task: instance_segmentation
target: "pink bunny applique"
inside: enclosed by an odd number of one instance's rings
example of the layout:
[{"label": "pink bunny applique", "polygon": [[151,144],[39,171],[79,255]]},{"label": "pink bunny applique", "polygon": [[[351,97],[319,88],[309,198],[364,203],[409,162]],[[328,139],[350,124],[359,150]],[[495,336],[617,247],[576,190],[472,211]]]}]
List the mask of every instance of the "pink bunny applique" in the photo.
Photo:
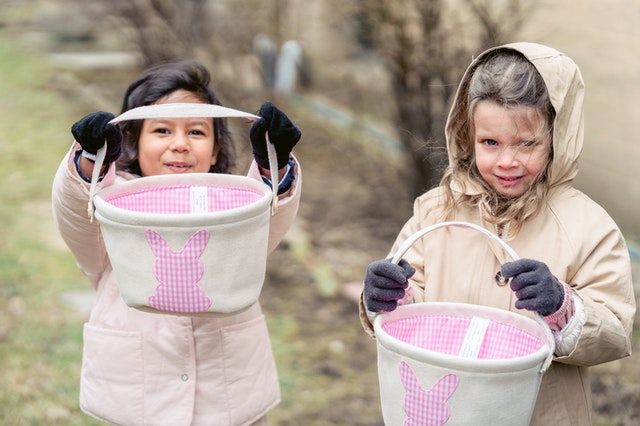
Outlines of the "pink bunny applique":
[{"label": "pink bunny applique", "polygon": [[451,414],[446,401],[450,398],[456,389],[458,384],[458,376],[454,374],[447,374],[438,379],[430,389],[426,390],[421,387],[414,372],[406,362],[402,361],[399,366],[401,378],[406,392],[403,401],[404,408],[407,418],[404,422],[404,426],[440,426],[445,424],[448,420]]},{"label": "pink bunny applique", "polygon": [[200,259],[209,239],[209,232],[205,230],[200,230],[190,237],[180,251],[174,251],[161,234],[151,229],[147,229],[144,233],[156,258],[153,267],[154,274],[158,281],[154,294],[148,297],[148,305],[159,310],[180,313],[194,313],[207,311],[213,302],[198,284],[204,272],[204,266]]}]

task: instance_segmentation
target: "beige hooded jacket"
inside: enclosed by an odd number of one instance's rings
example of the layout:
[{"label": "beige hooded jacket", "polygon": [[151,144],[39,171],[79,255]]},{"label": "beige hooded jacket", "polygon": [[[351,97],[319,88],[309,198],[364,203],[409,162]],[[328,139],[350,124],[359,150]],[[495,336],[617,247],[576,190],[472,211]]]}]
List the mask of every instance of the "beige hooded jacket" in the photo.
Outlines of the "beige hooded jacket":
[{"label": "beige hooded jacket", "polygon": [[[52,194],[54,219],[61,234],[75,257],[80,268],[96,289],[96,298],[83,333],[84,342],[80,389],[80,408],[92,416],[115,425],[185,426],[189,425],[224,426],[249,425],[262,417],[280,401],[279,385],[265,318],[258,303],[238,314],[221,318],[190,317],[148,313],[127,306],[121,298],[100,232],[98,220],[90,223],[87,217],[88,185],[76,172],[73,155],[80,147],[76,142],[62,162],[54,180]],[[269,252],[275,248],[295,219],[300,199],[301,173],[298,165],[292,188],[279,202],[277,214],[270,219]],[[134,177],[120,173],[115,176],[112,166],[100,186]],[[261,179],[255,162],[249,172],[250,177]]]},{"label": "beige hooded jacket", "polygon": [[[547,203],[539,213],[526,221],[519,233],[507,242],[519,256],[545,262],[556,277],[570,285],[576,305],[576,313],[567,326],[555,336],[558,345],[552,366],[543,377],[532,421],[533,425],[571,425],[582,426],[592,424],[592,414],[589,366],[611,361],[630,355],[632,326],[636,308],[628,249],[618,227],[606,212],[586,195],[571,186],[578,170],[578,159],[583,145],[583,104],[584,86],[578,67],[569,57],[548,47],[530,43],[516,43],[502,47],[520,51],[535,65],[546,83],[556,115],[553,136],[554,157],[551,174],[551,192]],[[499,286],[495,278],[501,264],[511,260],[498,244],[480,233],[471,229],[449,227],[438,230],[423,237],[403,256],[417,271],[410,281],[416,302],[427,301],[461,302],[485,305],[509,310],[530,316],[529,312],[515,309],[516,297],[508,286]],[[392,255],[407,237],[420,229],[440,221],[441,188],[435,188],[415,200],[413,215],[402,229],[392,249]],[[473,61],[461,81],[447,125],[447,145],[450,161],[459,146],[451,130],[456,118],[453,113],[460,104],[467,102],[463,94],[477,62],[486,55],[489,50]],[[450,220],[472,222],[495,232],[494,226],[483,221],[478,208],[462,206]],[[361,302],[361,322],[370,333],[371,327],[365,307]]]}]

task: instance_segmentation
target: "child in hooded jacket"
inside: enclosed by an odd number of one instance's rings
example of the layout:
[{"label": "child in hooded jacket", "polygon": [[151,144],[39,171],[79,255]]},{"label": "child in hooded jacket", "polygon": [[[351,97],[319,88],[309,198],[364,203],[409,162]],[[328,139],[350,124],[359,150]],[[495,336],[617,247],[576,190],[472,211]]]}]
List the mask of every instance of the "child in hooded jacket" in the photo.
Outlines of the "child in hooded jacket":
[{"label": "child in hooded jacket", "polygon": [[[115,277],[101,237],[98,221],[89,221],[86,209],[95,155],[106,139],[108,149],[101,175],[100,187],[144,176],[180,173],[228,173],[234,159],[230,135],[224,118],[183,118],[134,120],[115,125],[108,123],[115,115],[98,111],[86,116],[72,126],[74,142],[62,162],[54,179],[52,195],[55,223],[81,268],[96,290],[96,298],[83,333],[84,342],[80,389],[81,410],[96,418],[116,425],[266,425],[266,413],[280,402],[279,384],[265,319],[258,302],[240,313],[219,317],[196,317],[155,314],[128,307],[120,296]],[[300,166],[291,152],[301,136],[300,131],[281,110],[268,102],[262,105],[249,132],[254,156],[248,176],[271,184],[265,132],[276,148],[280,182],[278,211],[270,220],[269,251],[274,250],[297,215],[301,186]],[[123,98],[122,112],[141,106],[168,103],[221,104],[209,85],[209,71],[194,60],[160,65],[148,70],[129,86]]]},{"label": "child in hooded jacket", "polygon": [[531,43],[516,43],[488,49],[473,61],[462,78],[446,126],[446,135],[449,163],[440,185],[416,199],[412,216],[402,228],[391,251],[391,256],[409,236],[423,228],[443,221],[463,221],[482,226],[503,239],[522,258],[514,261],[481,233],[463,228],[445,227],[426,235],[409,249],[397,265],[388,260],[373,261],[367,268],[360,308],[360,318],[367,331],[373,335],[372,321],[376,313],[392,311],[400,304],[429,301],[469,303],[490,306],[529,315],[537,312],[544,317],[554,335],[556,347],[551,368],[543,375],[531,425],[592,425],[592,412],[589,367],[631,355],[632,326],[636,308],[629,254],[622,234],[605,210],[573,186],[583,142],[583,82],[578,67],[569,57],[549,47]]}]

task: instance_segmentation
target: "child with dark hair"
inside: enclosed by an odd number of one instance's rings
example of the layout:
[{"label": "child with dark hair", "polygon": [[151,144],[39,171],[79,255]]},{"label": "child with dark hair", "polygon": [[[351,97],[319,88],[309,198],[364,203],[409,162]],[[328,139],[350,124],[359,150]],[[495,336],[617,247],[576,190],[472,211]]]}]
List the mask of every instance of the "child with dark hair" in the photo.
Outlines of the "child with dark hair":
[{"label": "child with dark hair", "polygon": [[[119,425],[266,425],[266,413],[280,402],[278,378],[265,319],[258,303],[236,314],[215,317],[166,315],[141,311],[127,306],[120,295],[114,274],[103,243],[98,222],[88,220],[86,209],[96,153],[107,140],[107,151],[100,177],[100,187],[140,177],[184,173],[228,173],[234,159],[230,135],[224,118],[151,118],[128,121],[118,125],[108,124],[115,116],[104,111],[87,115],[71,127],[75,141],[60,166],[53,183],[53,206],[55,222],[81,269],[96,289],[96,297],[88,323],[84,327],[84,343],[80,390],[80,405],[83,411],[100,420]],[[297,213],[301,188],[301,174],[299,164],[291,152],[302,134],[283,112],[268,102],[262,105],[249,132],[254,158],[248,176],[271,183],[265,132],[278,154],[279,200],[277,213],[271,217],[269,232],[269,252],[275,248],[291,225]],[[163,64],[150,69],[128,87],[124,97],[122,112],[141,106],[176,103],[221,104],[209,86],[209,71],[196,61]]]}]

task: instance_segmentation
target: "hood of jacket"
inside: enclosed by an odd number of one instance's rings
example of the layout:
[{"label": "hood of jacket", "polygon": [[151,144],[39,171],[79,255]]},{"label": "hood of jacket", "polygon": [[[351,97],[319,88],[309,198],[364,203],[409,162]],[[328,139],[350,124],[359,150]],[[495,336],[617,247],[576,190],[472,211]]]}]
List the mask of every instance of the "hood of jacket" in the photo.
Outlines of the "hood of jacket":
[{"label": "hood of jacket", "polygon": [[[453,130],[467,110],[467,94],[471,76],[476,67],[487,55],[496,50],[509,49],[522,53],[535,67],[543,78],[550,96],[551,102],[556,112],[553,129],[553,160],[550,173],[550,188],[571,184],[578,171],[578,161],[583,145],[583,129],[584,113],[583,109],[584,83],[579,68],[571,58],[552,48],[538,44],[526,42],[519,42],[491,48],[475,58],[464,73],[454,99],[445,129],[447,149],[450,165],[454,161],[462,143]],[[469,194],[476,193],[483,189],[467,183],[465,192]]]}]

